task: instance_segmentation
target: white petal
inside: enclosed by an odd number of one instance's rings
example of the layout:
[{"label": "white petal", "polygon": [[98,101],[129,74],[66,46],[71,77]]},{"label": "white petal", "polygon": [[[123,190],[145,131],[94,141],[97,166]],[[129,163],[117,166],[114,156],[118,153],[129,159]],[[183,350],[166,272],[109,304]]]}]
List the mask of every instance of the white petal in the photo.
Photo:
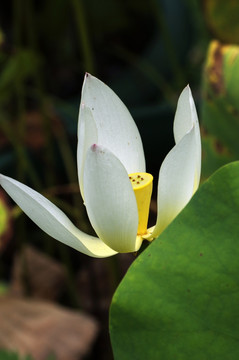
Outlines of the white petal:
[{"label": "white petal", "polygon": [[190,131],[194,124],[198,123],[198,119],[196,110],[193,98],[192,97],[191,91],[189,86],[186,86],[180,95],[178,100],[177,107],[174,120],[174,129],[173,127],[175,142],[177,143]]},{"label": "white petal", "polygon": [[54,238],[89,256],[98,257],[107,257],[115,254],[115,252],[106,245],[99,239],[84,233],[77,229],[65,214],[51,202],[40,194],[23,184],[11,178],[1,175],[0,176],[0,184],[12,198],[21,208],[41,229]]},{"label": "white petal", "polygon": [[[82,103],[91,109],[98,132],[98,144],[102,145],[111,151],[122,163],[125,167],[128,173],[141,172],[145,172],[145,161],[141,138],[135,123],[128,110],[121,100],[119,98],[109,87],[99,80],[89,74],[86,74],[82,91]],[[82,113],[80,111],[79,118],[79,122],[81,122]]]},{"label": "white petal", "polygon": [[165,229],[184,207],[191,198],[195,190],[196,162],[196,152],[197,150],[195,140],[195,127],[193,127],[190,132],[181,139],[168,154],[162,163],[159,174],[158,189],[158,195],[157,202],[158,212],[156,225],[153,232],[152,237],[156,237]]},{"label": "white petal", "polygon": [[85,203],[88,215],[93,227],[100,238],[111,248],[118,252],[130,252],[137,251],[141,244],[136,239],[138,223],[138,215],[136,199],[127,173],[123,165],[109,150],[104,147],[94,144],[88,151],[86,157],[84,175],[84,185]]},{"label": "white petal", "polygon": [[78,176],[81,194],[84,200],[83,177],[84,168],[86,153],[91,145],[98,142],[98,134],[96,126],[91,110],[83,104],[81,104],[80,112],[80,116],[81,120],[78,124],[78,139],[77,156],[77,160]]},{"label": "white petal", "polygon": [[191,130],[194,125],[195,129],[195,138],[197,150],[197,174],[195,182],[198,188],[199,185],[201,169],[201,141],[199,125],[197,113],[194,101],[191,92],[190,87],[186,86],[182,92],[179,98],[175,115],[174,122],[174,136],[176,144],[183,138],[185,134]]}]

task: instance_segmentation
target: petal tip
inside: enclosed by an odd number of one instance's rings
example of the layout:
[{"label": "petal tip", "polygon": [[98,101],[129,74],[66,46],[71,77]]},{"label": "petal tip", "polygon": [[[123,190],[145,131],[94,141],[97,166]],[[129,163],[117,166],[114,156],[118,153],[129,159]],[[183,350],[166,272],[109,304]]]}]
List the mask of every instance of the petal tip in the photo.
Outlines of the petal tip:
[{"label": "petal tip", "polygon": [[86,72],[85,73],[83,85],[83,89],[84,87],[84,86],[88,81],[92,79],[92,75],[90,73]]},{"label": "petal tip", "polygon": [[189,97],[191,94],[191,89],[189,84],[187,84],[182,91],[181,95],[182,94],[184,93],[187,94]]},{"label": "petal tip", "polygon": [[85,80],[84,78],[85,81],[90,80],[95,78],[93,75],[88,72],[85,72]]}]

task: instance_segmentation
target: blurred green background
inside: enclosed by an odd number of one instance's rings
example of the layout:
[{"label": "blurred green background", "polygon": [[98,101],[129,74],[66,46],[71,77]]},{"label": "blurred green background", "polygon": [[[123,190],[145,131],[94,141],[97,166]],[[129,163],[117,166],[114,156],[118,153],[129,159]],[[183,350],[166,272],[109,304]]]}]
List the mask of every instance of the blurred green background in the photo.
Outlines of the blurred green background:
[{"label": "blurred green background", "polygon": [[[239,146],[237,138],[239,124],[238,79],[239,6],[237,1],[207,0],[151,0],[147,1],[125,0],[53,0],[49,1],[15,0],[0,3],[0,172],[13,177],[41,192],[62,208],[80,229],[92,233],[78,189],[76,166],[76,135],[78,111],[84,74],[87,71],[98,77],[113,89],[126,104],[134,118],[142,137],[148,171],[154,175],[156,188],[159,167],[164,157],[173,145],[172,125],[178,97],[185,85],[190,84],[200,118],[203,141],[203,181],[222,164],[238,158]],[[48,237],[27,219],[15,205],[1,192],[0,223],[0,271],[1,293],[11,295],[16,258],[20,257],[30,245],[53,260],[59,262],[66,273],[66,280],[53,302],[91,314],[100,324],[99,334],[88,352],[87,359],[112,359],[108,333],[108,309],[113,292],[130,264],[134,259],[134,255],[118,255],[111,259],[99,260],[88,258]],[[24,277],[23,295],[31,298],[33,291]],[[152,212],[155,218],[155,205],[153,201]]]}]

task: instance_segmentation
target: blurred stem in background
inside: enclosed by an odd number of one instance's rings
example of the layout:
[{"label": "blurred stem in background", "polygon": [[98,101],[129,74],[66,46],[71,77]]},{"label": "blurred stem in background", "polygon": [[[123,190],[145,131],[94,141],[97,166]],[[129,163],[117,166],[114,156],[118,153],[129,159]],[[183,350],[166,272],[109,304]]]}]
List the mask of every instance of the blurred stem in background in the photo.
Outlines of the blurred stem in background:
[{"label": "blurred stem in background", "polygon": [[197,0],[184,0],[188,8],[189,9],[193,24],[194,24],[195,32],[197,35],[197,39],[196,37],[195,42],[199,43],[200,49],[203,53],[204,57],[209,42],[210,40],[209,34],[206,26],[205,25],[205,20],[202,16],[202,0],[201,2]]},{"label": "blurred stem in background", "polygon": [[[25,115],[26,111],[25,106],[25,93],[23,84],[20,76],[21,70],[20,68],[16,70],[15,76],[16,104],[17,112],[16,110],[17,130],[16,134],[19,141],[19,147],[16,148],[17,152],[18,159],[20,160],[22,153],[21,149],[24,136],[25,128]],[[20,0],[14,0],[13,13],[13,39],[17,50],[21,47],[22,37],[22,27],[23,9],[22,5]],[[18,177],[20,181],[24,181],[24,167],[21,166],[21,162],[22,161],[17,161],[17,171]]]},{"label": "blurred stem in background", "polygon": [[156,21],[160,30],[163,43],[167,54],[167,58],[171,66],[172,71],[174,80],[175,83],[178,88],[182,87],[182,84],[184,84],[184,79],[183,70],[178,59],[178,57],[170,32],[170,30],[165,20],[165,16],[161,2],[156,0],[151,0],[152,8]]},{"label": "blurred stem in background", "polygon": [[90,38],[87,24],[86,20],[86,16],[84,8],[83,1],[81,0],[70,0],[72,8],[74,19],[75,17],[75,26],[76,26],[79,43],[79,47],[82,52],[84,64],[85,72],[91,72],[89,73],[95,74],[95,69],[94,60]]}]

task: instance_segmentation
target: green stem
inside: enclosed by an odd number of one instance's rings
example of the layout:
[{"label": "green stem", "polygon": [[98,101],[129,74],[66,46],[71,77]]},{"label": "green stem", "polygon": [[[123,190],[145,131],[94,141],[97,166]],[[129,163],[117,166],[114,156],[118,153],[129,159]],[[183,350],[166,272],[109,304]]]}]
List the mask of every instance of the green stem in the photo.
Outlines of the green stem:
[{"label": "green stem", "polygon": [[80,43],[80,47],[82,50],[84,59],[84,63],[85,71],[92,73],[96,72],[95,71],[94,60],[92,51],[92,47],[90,42],[90,38],[87,26],[85,13],[83,4],[82,0],[71,0],[72,11],[73,11],[75,19],[75,23],[77,28],[78,35]]},{"label": "green stem", "polygon": [[18,46],[21,44],[22,30],[21,24],[22,20],[22,10],[21,1],[17,0],[14,0],[13,5],[13,37],[15,45]]},{"label": "green stem", "polygon": [[[35,70],[34,77],[35,85],[37,90],[35,93],[38,101],[40,114],[41,114],[42,118],[43,127],[45,143],[45,157],[47,164],[46,164],[48,169],[54,169],[54,154],[51,127],[51,118],[47,114],[45,102],[44,92],[41,73],[41,69],[37,66]],[[26,0],[26,9],[25,13],[26,21],[26,32],[29,46],[37,55],[38,53],[37,35],[34,20],[36,17],[33,6],[33,0]],[[52,171],[46,171],[45,173],[47,186],[53,183],[55,179]]]},{"label": "green stem", "polygon": [[172,40],[168,26],[165,20],[165,16],[163,12],[162,7],[159,1],[153,0],[151,0],[153,11],[160,29],[166,52],[167,52],[168,57],[167,57],[172,69],[177,85],[180,86],[184,83],[183,78],[183,72],[179,63],[175,49],[175,47]]}]

